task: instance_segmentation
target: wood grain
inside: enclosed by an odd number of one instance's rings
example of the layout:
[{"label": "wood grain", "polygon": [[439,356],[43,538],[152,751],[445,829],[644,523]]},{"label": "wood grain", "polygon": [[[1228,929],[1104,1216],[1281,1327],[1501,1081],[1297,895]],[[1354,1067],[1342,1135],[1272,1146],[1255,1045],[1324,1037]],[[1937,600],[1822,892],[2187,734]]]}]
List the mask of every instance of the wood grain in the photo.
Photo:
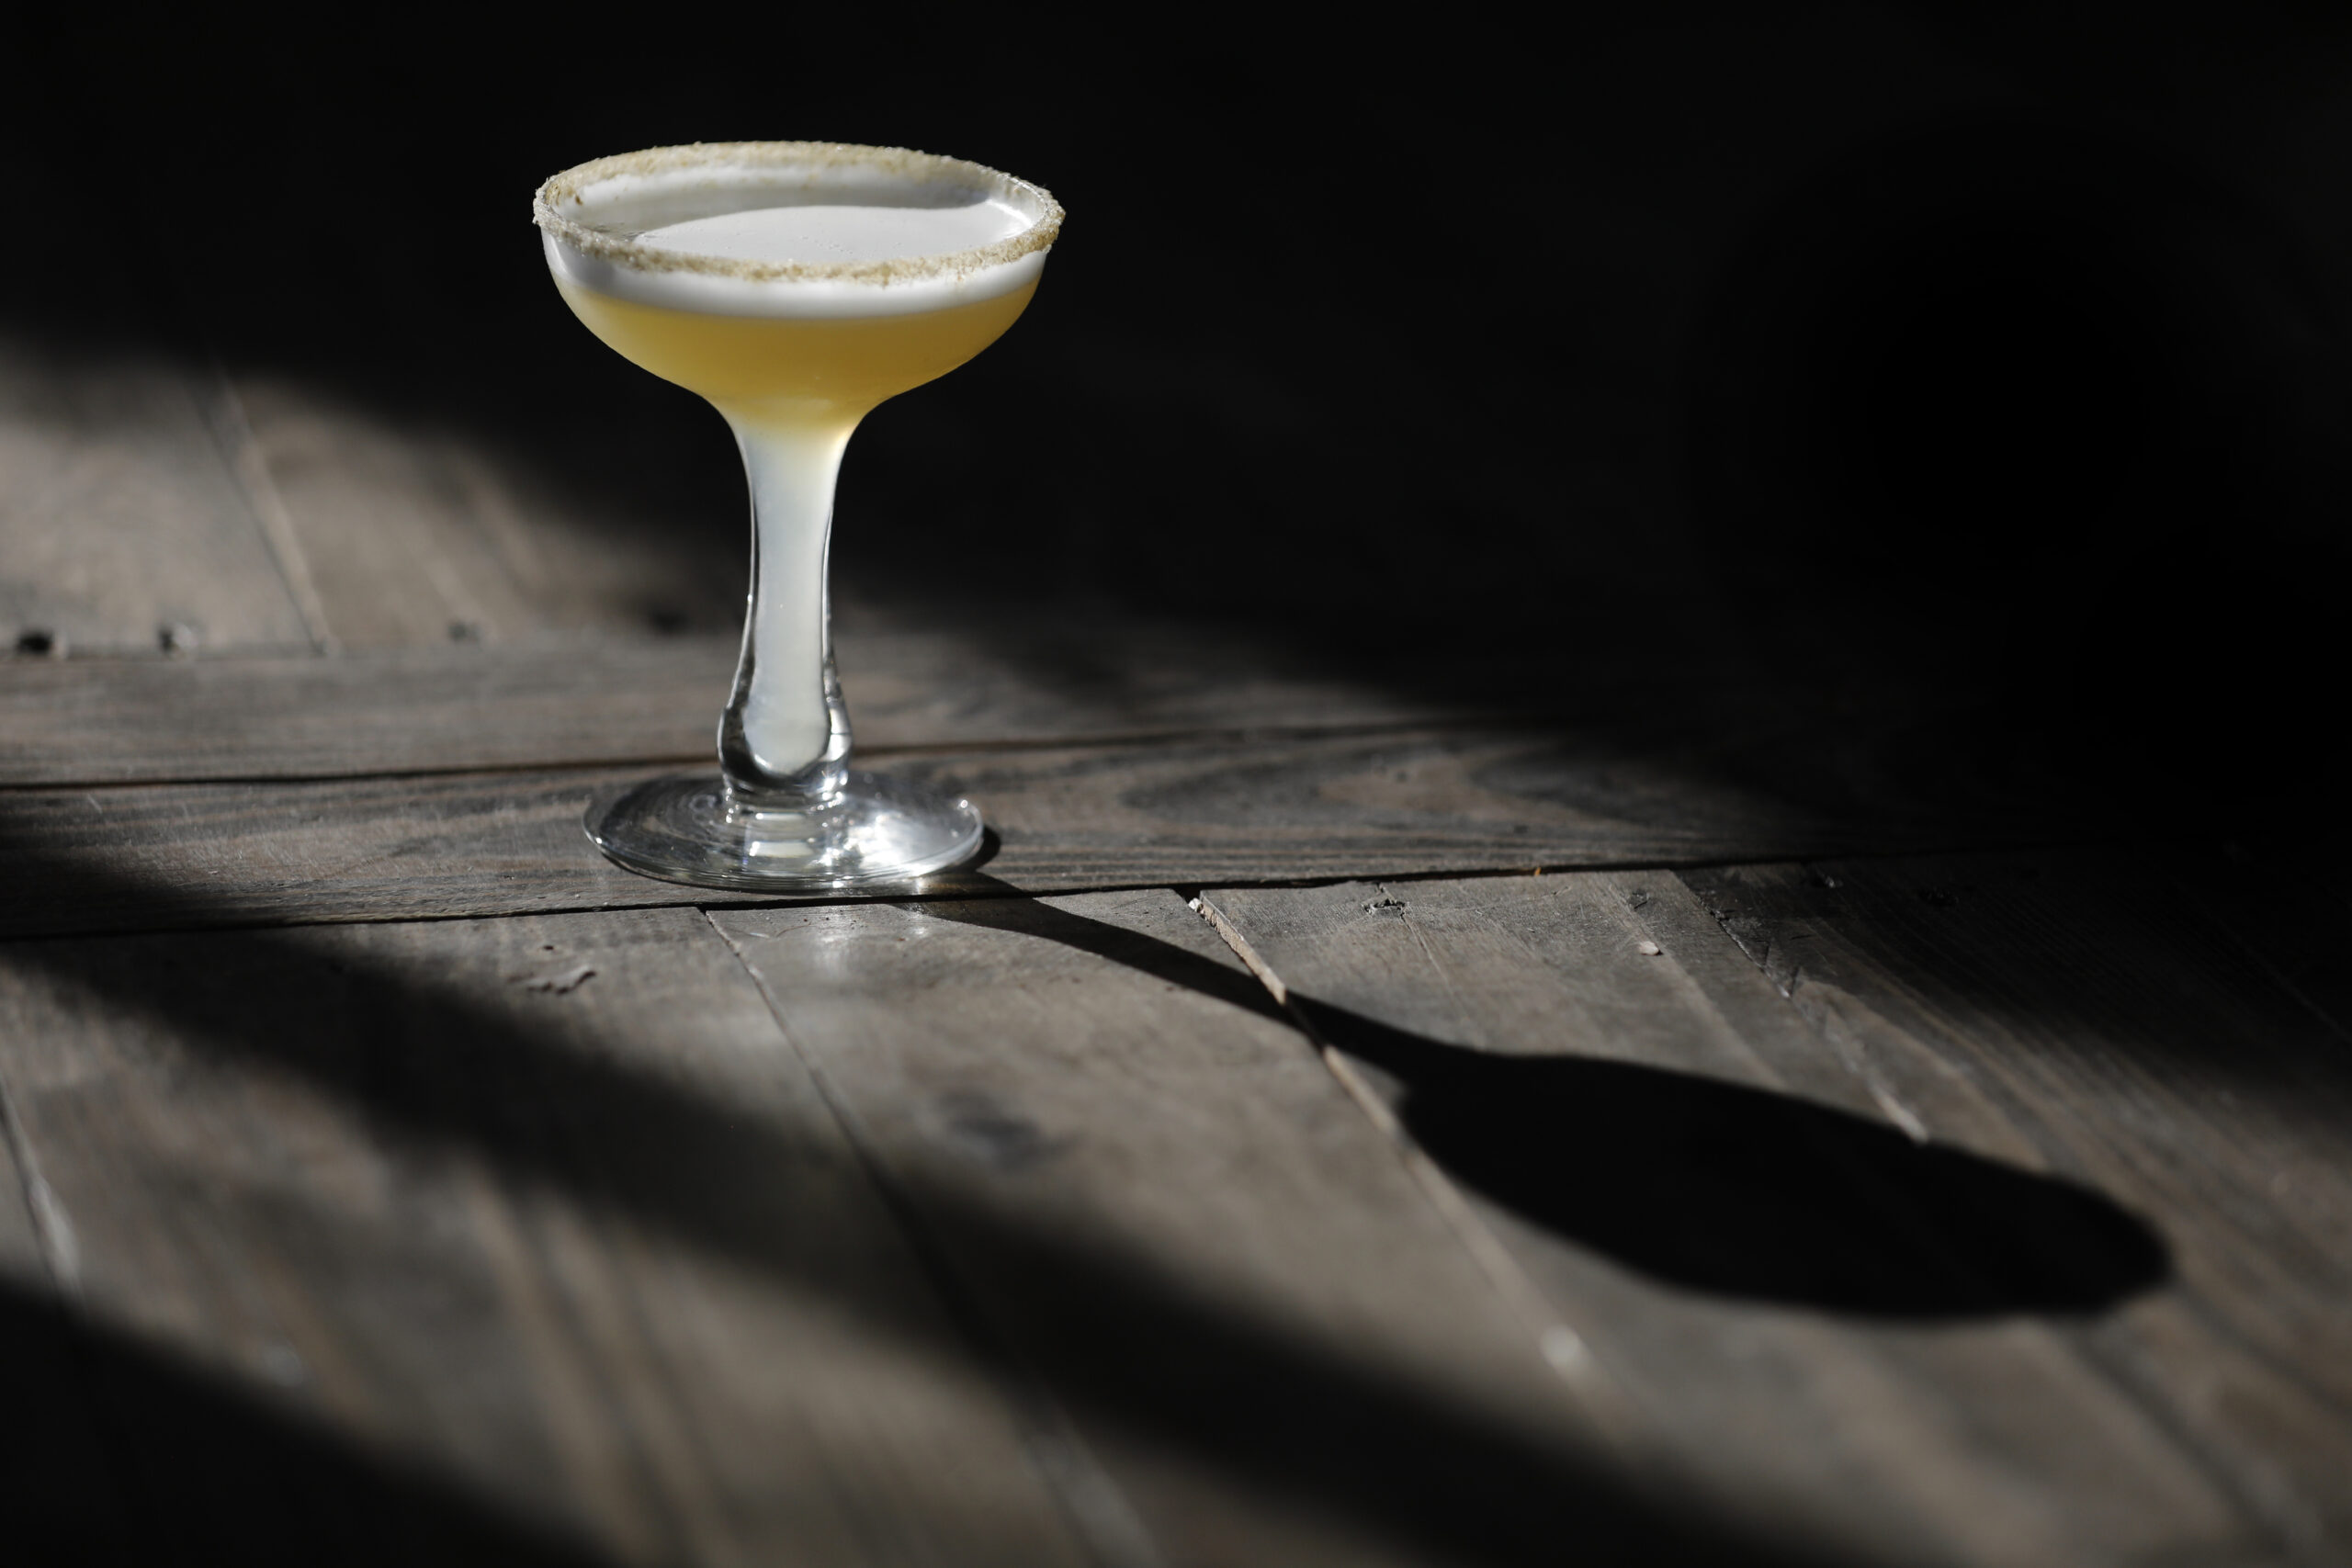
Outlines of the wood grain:
[{"label": "wood grain", "polygon": [[[1442,1137],[1466,1104],[1489,1145],[1511,1138],[1514,1114],[1558,1129],[1552,1136],[1673,1140],[1672,1121],[1711,1118],[1713,1142],[1652,1156],[1632,1147],[1603,1174],[1551,1144],[1529,1153],[1515,1183],[1499,1182],[1478,1151],[1435,1145],[1440,1161],[1460,1160],[1472,1203],[1603,1363],[1623,1381],[1697,1489],[1768,1530],[1834,1543],[1860,1560],[2071,1564],[2151,1560],[2237,1561],[2278,1546],[2203,1470],[2202,1458],[2110,1382],[2064,1328],[1990,1304],[1973,1313],[1936,1300],[1851,1293],[1764,1269],[1692,1280],[1649,1271],[1680,1262],[1657,1235],[1681,1226],[1712,1258],[1736,1255],[1737,1240],[1704,1229],[1754,1223],[1766,1211],[1698,1214],[1703,1184],[1676,1211],[1639,1189],[1648,1181],[1687,1182],[1693,1162],[1733,1160],[1743,1131],[1703,1086],[1724,1083],[1770,1092],[1732,1103],[1792,1166],[1820,1119],[1790,1113],[1798,1098],[1846,1113],[1859,1137],[1903,1146],[1863,1082],[1819,1041],[1669,874],[1643,872],[1296,889],[1213,890],[1203,897],[1422,1138]],[[1545,1184],[1617,1179],[1630,1187],[1611,1201],[1560,1193]],[[1547,1059],[1584,1069],[1542,1077],[1508,1066]],[[2036,1161],[2008,1137],[1984,1152]],[[1738,1181],[1770,1184],[1771,1162]],[[1611,1075],[1604,1063],[1657,1071]]]},{"label": "wood grain", "polygon": [[[427,647],[357,651],[336,659],[0,660],[1,785],[294,778],[705,759],[714,752],[717,720],[733,672],[738,640],[730,635],[516,646]],[[862,751],[924,746],[1356,728],[1475,716],[1428,699],[1303,671],[1286,674],[1277,655],[1260,664],[1242,648],[1206,649],[1171,633],[1037,632],[1005,625],[956,631],[843,628],[835,641]]]},{"label": "wood grain", "polygon": [[169,1561],[1074,1563],[1088,1558],[1031,1457],[1028,1427],[954,1324],[741,964],[698,914],[664,912],[0,947],[0,1079],[74,1239],[74,1282],[105,1414]]},{"label": "wood grain", "polygon": [[0,335],[0,659],[9,650],[157,653],[167,627],[176,648],[310,649],[312,639],[225,448],[218,389],[205,367],[135,330],[133,320],[117,334],[87,344],[51,342],[27,333]]},{"label": "wood grain", "polygon": [[484,436],[392,400],[367,402],[318,379],[239,367],[233,379],[261,460],[285,509],[333,636],[345,649],[651,636],[662,626],[720,630],[740,618],[746,560],[730,536],[719,549],[705,530],[679,528],[658,517],[615,516],[588,498],[557,495]]},{"label": "wood grain", "polygon": [[2352,912],[2344,889],[2352,886],[2352,843],[2339,828],[2285,817],[2270,825],[2269,840],[2252,848],[2233,840],[2186,846],[2165,861],[2168,886],[2158,896],[2192,907],[2227,930],[2243,951],[2333,1027],[2339,1037],[2352,1043],[2352,967],[2343,963],[2342,943]]},{"label": "wood grain", "polygon": [[78,1342],[69,1314],[73,1240],[59,1225],[60,1208],[21,1132],[21,1120],[0,1076],[0,1473],[7,1476],[6,1535],[15,1551],[38,1551],[53,1544],[52,1560],[62,1562],[130,1561],[135,1544],[124,1522],[124,1496],[92,1416],[86,1347]]},{"label": "wood grain", "polygon": [[1606,1439],[1606,1402],[1550,1371],[1536,1348],[1543,1328],[1499,1292],[1377,1132],[1204,924],[1170,892],[1144,891],[1061,898],[715,912],[876,1167],[899,1188],[990,1322],[1062,1400],[1171,1562],[1209,1563],[1551,1562],[1569,1538],[1596,1561],[1758,1562],[1776,1553],[1676,1503],[1669,1512]]},{"label": "wood grain", "polygon": [[1785,990],[1827,1046],[1847,1056],[1938,1137],[1967,1143],[1997,1136],[2156,1219],[2172,1250],[2178,1283],[2085,1332],[2086,1353],[2193,1444],[2201,1462],[2288,1540],[2321,1557],[2342,1553],[2352,1530],[2352,1269],[2339,1242],[2352,1208],[2352,1080],[2339,1028],[2297,996],[2225,914],[2189,896],[2166,859],[2114,853],[1846,863],[1694,874],[1686,879],[1764,974]]},{"label": "wood grain", "polygon": [[[1627,863],[1683,863],[1966,842],[2029,829],[1871,803],[1815,806],[1659,758],[1532,729],[1469,729],[897,754],[888,767],[969,794],[999,838],[978,872],[933,878],[930,891],[1023,891]],[[645,773],[599,769],[255,784],[231,783],[0,794],[0,867],[23,895],[0,910],[0,932],[25,934],[196,925],[439,917],[730,899],[639,878],[609,866],[589,848],[578,823],[591,793]]]}]

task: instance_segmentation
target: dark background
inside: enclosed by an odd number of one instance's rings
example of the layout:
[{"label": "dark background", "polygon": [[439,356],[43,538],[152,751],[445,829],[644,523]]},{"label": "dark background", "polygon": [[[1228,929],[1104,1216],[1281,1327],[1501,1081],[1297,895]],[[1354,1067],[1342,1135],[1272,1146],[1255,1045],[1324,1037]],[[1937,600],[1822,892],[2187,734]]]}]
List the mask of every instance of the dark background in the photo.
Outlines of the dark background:
[{"label": "dark background", "polygon": [[[56,231],[130,259],[157,304],[242,363],[297,371],[371,407],[461,423],[583,500],[741,552],[741,480],[715,415],[611,358],[556,302],[527,222],[526,195],[548,173],[594,155],[684,140],[803,138],[894,142],[974,158],[1046,184],[1072,213],[1035,308],[982,359],[872,417],[844,472],[837,563],[843,597],[914,614],[1164,617],[1427,679],[1543,693],[1613,649],[1827,688],[1864,677],[1939,714],[1952,766],[2032,761],[2053,786],[2154,821],[2322,808],[2340,717],[2346,524],[2352,515],[2352,33],[2331,6],[1671,6],[1566,8],[1542,37],[1495,13],[1304,21],[1272,13],[1100,12],[1047,25],[971,14],[651,15],[627,26],[424,14],[266,35],[190,17],[153,28],[54,17],[18,38],[9,137]],[[102,287],[39,226],[6,308],[18,328],[103,338]]]}]

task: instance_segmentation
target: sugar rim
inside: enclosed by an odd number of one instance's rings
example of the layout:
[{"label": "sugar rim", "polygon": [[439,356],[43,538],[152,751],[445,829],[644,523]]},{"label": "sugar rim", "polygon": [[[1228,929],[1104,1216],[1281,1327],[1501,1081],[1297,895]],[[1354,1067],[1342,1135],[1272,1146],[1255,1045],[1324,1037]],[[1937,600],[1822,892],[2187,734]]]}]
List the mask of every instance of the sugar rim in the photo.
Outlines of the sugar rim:
[{"label": "sugar rim", "polygon": [[[647,272],[684,271],[759,282],[853,282],[882,285],[977,272],[1015,261],[1052,244],[1059,231],[1065,211],[1044,187],[975,163],[898,147],[800,141],[707,142],[653,148],[585,162],[549,177],[534,195],[534,223],[581,253],[622,266]],[[1044,209],[1022,232],[978,248],[885,261],[813,264],[726,258],[668,250],[604,233],[567,219],[555,209],[555,201],[579,199],[587,187],[623,175],[655,175],[683,170],[731,167],[812,170],[857,165],[933,180],[955,174],[974,179],[1001,197],[1026,197]]]}]

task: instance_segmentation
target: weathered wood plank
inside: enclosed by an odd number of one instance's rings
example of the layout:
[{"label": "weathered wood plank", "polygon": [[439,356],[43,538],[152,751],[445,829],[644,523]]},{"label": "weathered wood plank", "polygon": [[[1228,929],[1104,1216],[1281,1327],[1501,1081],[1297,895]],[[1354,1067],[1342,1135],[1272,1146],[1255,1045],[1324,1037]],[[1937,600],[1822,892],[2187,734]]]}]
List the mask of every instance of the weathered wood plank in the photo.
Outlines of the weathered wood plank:
[{"label": "weathered wood plank", "polygon": [[317,658],[0,660],[0,731],[8,736],[0,784],[86,784],[215,779],[265,779],[683,760],[710,749],[735,650],[731,641],[698,638],[593,644],[562,649],[413,649]]},{"label": "weathered wood plank", "polygon": [[2352,842],[2338,827],[2286,818],[2272,825],[2276,837],[2254,849],[2234,841],[2188,847],[2165,864],[2170,897],[2191,906],[2232,932],[2239,945],[2282,987],[2330,1022],[2340,1038],[2352,1043],[2352,964],[2345,961],[2345,943],[2352,911],[2346,889],[2352,885]]},{"label": "weathered wood plank", "polygon": [[[2041,1317],[2103,1309],[2161,1277],[2160,1246],[2112,1205],[2019,1168],[1913,1145],[1668,874],[1643,872],[1279,890],[1213,890],[1203,897],[1393,1108],[1409,1136],[1460,1179],[1478,1211],[1633,1396],[1699,1488],[1758,1523],[1838,1543],[1862,1560],[2058,1564],[2245,1559],[2277,1545],[2154,1419]],[[2109,1268],[2040,1273],[2018,1263],[2038,1246],[2114,1252]],[[1985,1152],[2015,1158],[2014,1138]]]},{"label": "weathered wood plank", "polygon": [[0,947],[0,1077],[74,1241],[75,1292],[99,1355],[100,1408],[177,1561],[1075,1563],[1087,1556],[1028,1457],[1029,1428],[959,1332],[749,977],[699,914],[686,910]]},{"label": "weathered wood plank", "polygon": [[[646,637],[664,628],[721,629],[740,619],[746,562],[732,534],[718,549],[709,534],[658,516],[616,515],[580,495],[559,497],[480,434],[384,402],[359,401],[313,379],[240,368],[233,378],[254,443],[306,561],[332,635],[345,649],[528,640],[546,637]],[[712,457],[725,461],[724,440],[714,440]]]},{"label": "weathered wood plank", "polygon": [[44,1178],[25,1146],[16,1111],[0,1078],[0,1474],[7,1477],[0,1529],[12,1551],[62,1564],[132,1562],[135,1543],[126,1527],[124,1501],[91,1417],[88,1347],[78,1342],[67,1313],[74,1246]]},{"label": "weathered wood plank", "polygon": [[1557,1562],[1565,1551],[1600,1562],[1747,1562],[1775,1559],[1771,1545],[1717,1529],[1702,1509],[1664,1502],[1608,1439],[1607,1391],[1554,1372],[1537,1349],[1546,1328],[1496,1287],[1408,1170],[1206,925],[1169,891],[1070,897],[715,912],[846,1119],[1000,1333],[1056,1392],[1171,1561],[1200,1563]]},{"label": "weathered wood plank", "polygon": [[133,332],[83,343],[0,334],[0,653],[158,652],[167,637],[174,648],[311,649],[312,638],[222,444],[217,390],[207,371]]},{"label": "weathered wood plank", "polygon": [[[2183,886],[2165,859],[2080,854],[1962,857],[1694,874],[1685,879],[1820,1035],[1934,1136],[1971,1144],[1999,1130],[2050,1168],[2094,1183],[2163,1227],[2178,1282],[2083,1329],[2085,1353],[2172,1425],[2205,1464],[2292,1542],[2319,1558],[2343,1554],[2352,1530],[2352,1265],[2341,1242],[2352,1211],[2352,1073],[2340,1030],[2287,988],[2261,953]],[[2327,927],[2340,951],[2346,923],[2339,908]]]},{"label": "weathered wood plank", "polygon": [[[365,773],[700,760],[709,755],[738,648],[733,635],[510,647],[421,648],[356,652],[334,660],[0,660],[0,785],[349,776]],[[1360,727],[1468,716],[1430,700],[1258,661],[1238,648],[1202,648],[1174,634],[1042,633],[1009,626],[960,632],[843,629],[836,644],[862,750],[934,745]]]},{"label": "weathered wood plank", "polygon": [[[1529,729],[1465,729],[895,755],[888,767],[968,793],[999,837],[978,871],[933,878],[928,891],[1030,891],[1594,864],[1679,863],[1922,847],[2000,838],[2003,825],[1923,813],[1805,807],[1701,773],[1684,776],[1672,758],[1645,761]],[[0,932],[25,934],[208,924],[432,917],[739,899],[689,893],[611,868],[588,847],[578,822],[592,791],[643,773],[591,770],[248,784],[244,783],[0,793],[0,870],[20,895],[0,909]]]}]

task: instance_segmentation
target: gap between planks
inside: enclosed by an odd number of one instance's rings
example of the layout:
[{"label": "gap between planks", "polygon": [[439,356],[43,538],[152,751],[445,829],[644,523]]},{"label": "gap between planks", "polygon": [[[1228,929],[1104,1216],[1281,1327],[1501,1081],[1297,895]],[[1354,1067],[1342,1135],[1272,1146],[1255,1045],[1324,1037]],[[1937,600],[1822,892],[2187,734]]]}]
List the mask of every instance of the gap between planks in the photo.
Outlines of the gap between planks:
[{"label": "gap between planks", "polygon": [[1102,1568],[1164,1568],[1165,1559],[1128,1498],[1102,1464],[1037,1367],[990,1324],[985,1308],[961,1279],[919,1201],[897,1177],[838,1083],[791,1027],[739,941],[707,909],[699,909],[706,924],[767,1002],[772,1016],[874,1192],[897,1222],[899,1235],[968,1348],[988,1368],[1022,1419],[1021,1435],[1034,1467],[1052,1488]]},{"label": "gap between planks", "polygon": [[[1239,884],[1275,886],[1364,877],[1704,865],[2042,843],[2084,836],[2061,819],[1970,815],[1905,798],[1781,798],[1771,787],[1667,755],[1635,762],[1528,732],[1419,730],[1374,737],[1217,744],[1180,741],[898,756],[892,771],[975,799],[992,826],[994,849],[971,871],[929,879],[922,891],[941,895]],[[0,911],[0,933],[326,922],[659,904],[774,901],[758,895],[701,898],[611,867],[584,839],[581,812],[597,790],[643,782],[643,769],[502,771],[431,778],[0,792],[0,868],[40,895]]]},{"label": "gap between planks", "polygon": [[[1159,877],[1024,887],[1000,883],[981,874],[967,881],[921,889],[771,897],[682,886],[677,898],[587,903],[514,904],[488,909],[439,912],[386,912],[300,918],[267,918],[0,932],[0,943],[77,941],[98,937],[139,937],[350,926],[441,924],[533,917],[690,908],[703,913],[823,908],[868,905],[1036,899],[1096,893],[1170,891],[1189,903],[1203,895],[1212,882]],[[1690,862],[1567,862],[1527,867],[1442,867],[1420,871],[1363,874],[1338,873],[1296,878],[1218,876],[1215,887],[1253,891],[1311,891],[1359,882],[1404,885],[1488,881],[1652,871],[1668,874],[1805,863],[1807,857],[1764,853],[1750,857]],[[2068,839],[1968,845],[1968,852],[2001,853],[2094,847],[2086,840]],[[1836,856],[1842,863],[1897,862],[1937,851],[1906,849]],[[942,873],[943,883],[962,874]]]},{"label": "gap between planks", "polygon": [[1571,1391],[1625,1459],[1635,1453],[1635,1423],[1623,1393],[1594,1356],[1588,1341],[1544,1295],[1439,1164],[1422,1150],[1344,1053],[1293,1001],[1286,983],[1213,903],[1206,890],[1178,891],[1191,908],[1210,925],[1293,1022],[1346,1095],[1384,1138],[1510,1310],[1527,1328],[1539,1356]]},{"label": "gap between planks", "polygon": [[[858,762],[915,756],[972,757],[1066,750],[1075,745],[1134,748],[1379,739],[1454,732],[1469,735],[1541,729],[1545,720],[1509,716],[1474,716],[1465,717],[1321,725],[1304,724],[1092,731],[980,739],[858,741],[854,754]],[[164,790],[188,784],[261,787],[289,784],[492,778],[505,774],[559,773],[639,767],[690,769],[715,763],[715,750],[699,746],[646,752],[618,752],[503,763],[468,762],[409,767],[377,766],[340,771],[194,773],[175,776],[0,777],[0,795],[48,792]]]}]

